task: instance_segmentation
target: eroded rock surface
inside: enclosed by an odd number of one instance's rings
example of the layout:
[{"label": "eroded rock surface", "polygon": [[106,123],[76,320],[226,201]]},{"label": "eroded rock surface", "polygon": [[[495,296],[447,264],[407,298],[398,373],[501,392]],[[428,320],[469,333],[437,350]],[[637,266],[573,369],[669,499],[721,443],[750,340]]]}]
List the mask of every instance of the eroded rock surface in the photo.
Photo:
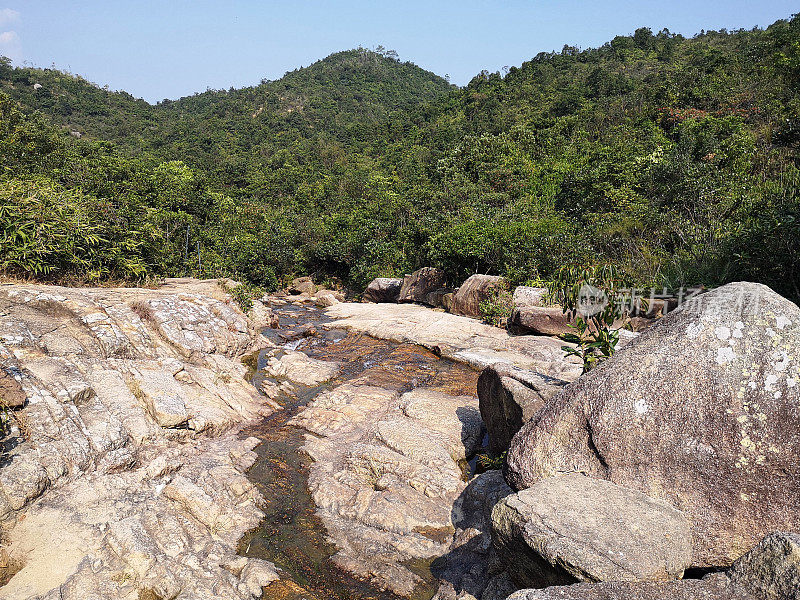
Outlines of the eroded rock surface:
[{"label": "eroded rock surface", "polygon": [[567,385],[567,381],[516,367],[507,363],[500,362],[488,367],[481,373],[477,388],[481,415],[489,433],[489,448],[496,456],[508,450],[513,437],[550,399]]},{"label": "eroded rock surface", "polygon": [[507,479],[519,490],[551,476],[577,472],[634,488],[651,497],[664,500],[685,513],[692,524],[693,566],[728,566],[772,529],[795,530],[800,527],[797,499],[800,495],[800,318],[800,308],[764,286],[750,283],[730,284],[693,299],[645,331],[612,358],[560,393],[515,436],[508,457]]},{"label": "eroded rock surface", "polygon": [[580,584],[547,588],[542,590],[522,590],[511,595],[508,600],[796,600],[800,599],[800,538],[799,534],[775,532],[767,536],[754,548],[734,563],[728,573],[713,573],[700,580],[694,579],[663,583],[622,583]]},{"label": "eroded rock surface", "polygon": [[680,578],[691,560],[691,541],[688,521],[684,515],[663,501],[654,500],[634,490],[577,474],[570,474],[543,480],[520,492],[506,496],[492,510],[493,543],[506,569],[519,587],[543,587],[583,581],[667,581]]},{"label": "eroded rock surface", "polygon": [[575,359],[566,359],[561,348],[565,343],[553,338],[537,336],[511,336],[504,330],[483,324],[471,318],[433,311],[424,307],[406,304],[377,306],[369,304],[342,303],[326,309],[326,314],[335,320],[327,326],[362,332],[377,338],[417,344],[433,350],[444,356],[482,369],[498,362],[506,362],[550,376],[572,381],[580,375],[581,367]]},{"label": "eroded rock surface", "polygon": [[319,396],[292,421],[309,431],[304,448],[314,460],[310,471],[309,487],[321,518],[338,549],[334,562],[351,573],[371,580],[380,587],[408,597],[422,581],[421,577],[407,566],[407,561],[434,559],[447,551],[453,526],[453,507],[465,486],[462,464],[481,444],[483,429],[475,397],[450,395],[424,387],[405,393],[368,384],[368,379],[361,377]]},{"label": "eroded rock surface", "polygon": [[0,464],[0,512],[3,547],[16,573],[0,591],[3,598],[60,600],[166,598],[248,599],[260,597],[262,588],[278,576],[271,563],[235,556],[238,539],[261,520],[260,497],[243,473],[254,460],[255,439],[237,439],[237,425],[272,413],[278,407],[244,380],[246,370],[238,358],[267,344],[255,327],[212,282],[171,279],[163,289],[80,289],[32,285],[0,285],[0,365],[27,396]]},{"label": "eroded rock surface", "polygon": [[449,310],[454,314],[477,317],[481,315],[480,308],[481,303],[491,299],[494,294],[506,285],[501,277],[497,276],[484,275],[476,274],[471,276],[464,282],[453,296]]},{"label": "eroded rock surface", "polygon": [[446,276],[442,270],[432,267],[424,267],[404,277],[398,297],[398,302],[425,302],[426,297],[429,293],[440,289],[446,287]]},{"label": "eroded rock surface", "polygon": [[366,288],[362,296],[363,302],[382,303],[397,303],[403,282],[401,278],[375,278]]}]

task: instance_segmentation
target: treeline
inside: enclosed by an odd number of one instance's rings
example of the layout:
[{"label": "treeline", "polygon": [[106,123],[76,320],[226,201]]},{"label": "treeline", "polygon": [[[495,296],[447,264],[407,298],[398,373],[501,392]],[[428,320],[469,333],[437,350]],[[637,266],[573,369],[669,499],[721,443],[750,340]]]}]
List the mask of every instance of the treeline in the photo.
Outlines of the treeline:
[{"label": "treeline", "polygon": [[[0,67],[0,88],[18,103],[2,100],[3,167],[0,221],[7,237],[0,266],[7,271],[61,279],[132,279],[165,274],[232,275],[269,287],[298,272],[338,279],[358,289],[374,276],[401,274],[425,263],[445,268],[455,282],[473,272],[503,274],[514,282],[545,281],[564,263],[615,263],[637,285],[718,284],[737,279],[760,281],[791,297],[800,298],[800,163],[800,19],[794,17],[762,30],[707,33],[691,38],[643,29],[590,51],[565,46],[561,52],[542,54],[505,74],[483,72],[462,89],[387,52],[349,50],[250,89],[208,92],[154,107],[56,71]],[[35,244],[52,244],[34,266],[23,237],[36,228]],[[86,134],[78,141],[63,131]]]}]

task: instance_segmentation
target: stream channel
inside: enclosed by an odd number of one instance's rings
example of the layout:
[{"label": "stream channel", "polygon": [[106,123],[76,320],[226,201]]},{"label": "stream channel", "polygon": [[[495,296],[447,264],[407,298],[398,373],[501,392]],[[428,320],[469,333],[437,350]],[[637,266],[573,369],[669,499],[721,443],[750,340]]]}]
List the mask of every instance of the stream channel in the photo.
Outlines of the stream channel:
[{"label": "stream channel", "polygon": [[[307,431],[287,423],[318,395],[357,377],[367,379],[369,384],[404,393],[422,385],[454,396],[475,394],[478,373],[467,366],[444,359],[419,346],[375,339],[366,335],[325,328],[326,317],[321,310],[309,305],[286,304],[272,308],[279,318],[279,328],[264,330],[264,334],[279,347],[261,351],[252,383],[259,388],[268,377],[264,368],[271,357],[279,358],[287,350],[301,351],[312,358],[339,362],[341,369],[338,376],[317,386],[307,387],[292,382],[293,390],[275,399],[285,408],[244,431],[243,435],[257,437],[262,442],[255,450],[259,457],[247,475],[265,497],[264,511],[266,515],[260,526],[246,535],[240,544],[240,554],[271,561],[289,576],[265,588],[264,600],[398,600],[397,596],[351,576],[333,564],[330,558],[337,550],[328,541],[324,525],[315,514],[315,506],[307,487],[308,469],[312,459],[301,449]],[[428,562],[408,566],[425,581],[417,587],[413,600],[428,600],[439,587]],[[299,333],[312,327],[316,332],[303,338]],[[470,467],[465,467],[465,477],[469,476]]]}]

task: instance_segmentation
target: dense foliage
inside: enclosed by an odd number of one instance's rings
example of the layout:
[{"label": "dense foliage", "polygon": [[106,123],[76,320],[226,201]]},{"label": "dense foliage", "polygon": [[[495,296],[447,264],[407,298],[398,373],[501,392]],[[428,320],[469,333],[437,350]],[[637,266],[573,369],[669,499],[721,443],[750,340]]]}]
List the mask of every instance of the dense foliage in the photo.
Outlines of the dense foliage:
[{"label": "dense foliage", "polygon": [[271,288],[282,278],[302,272],[342,280],[358,289],[375,276],[400,274],[425,263],[443,267],[455,282],[474,272],[503,274],[513,282],[551,279],[564,264],[613,264],[635,285],[717,284],[738,279],[760,281],[791,297],[800,298],[800,96],[800,17],[761,30],[706,32],[693,38],[642,29],[589,51],[570,47],[540,55],[505,74],[482,72],[461,90],[386,51],[349,50],[250,89],[207,92],[153,106],[57,71],[0,67],[2,162],[0,185],[0,228],[4,237],[0,266],[9,272],[56,278],[136,278],[166,274],[232,275]]}]

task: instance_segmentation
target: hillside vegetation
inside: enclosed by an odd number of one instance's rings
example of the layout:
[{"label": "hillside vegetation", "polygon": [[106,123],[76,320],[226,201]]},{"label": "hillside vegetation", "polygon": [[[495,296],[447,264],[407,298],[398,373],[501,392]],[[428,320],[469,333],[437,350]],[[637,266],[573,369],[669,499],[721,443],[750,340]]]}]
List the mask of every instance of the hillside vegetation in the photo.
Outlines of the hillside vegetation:
[{"label": "hillside vegetation", "polygon": [[374,276],[401,274],[425,263],[443,267],[455,282],[473,272],[503,274],[516,283],[549,279],[562,263],[615,263],[635,286],[715,285],[737,279],[761,281],[788,296],[800,297],[800,155],[800,17],[761,30],[706,33],[690,38],[644,29],[584,52],[572,47],[540,55],[505,74],[482,72],[462,89],[387,52],[349,50],[249,89],[208,92],[154,106],[57,71],[0,67],[2,174],[0,181],[0,267],[11,273],[58,279],[135,279],[164,274],[230,275],[268,286],[303,271],[322,279],[335,277],[358,289]]}]

